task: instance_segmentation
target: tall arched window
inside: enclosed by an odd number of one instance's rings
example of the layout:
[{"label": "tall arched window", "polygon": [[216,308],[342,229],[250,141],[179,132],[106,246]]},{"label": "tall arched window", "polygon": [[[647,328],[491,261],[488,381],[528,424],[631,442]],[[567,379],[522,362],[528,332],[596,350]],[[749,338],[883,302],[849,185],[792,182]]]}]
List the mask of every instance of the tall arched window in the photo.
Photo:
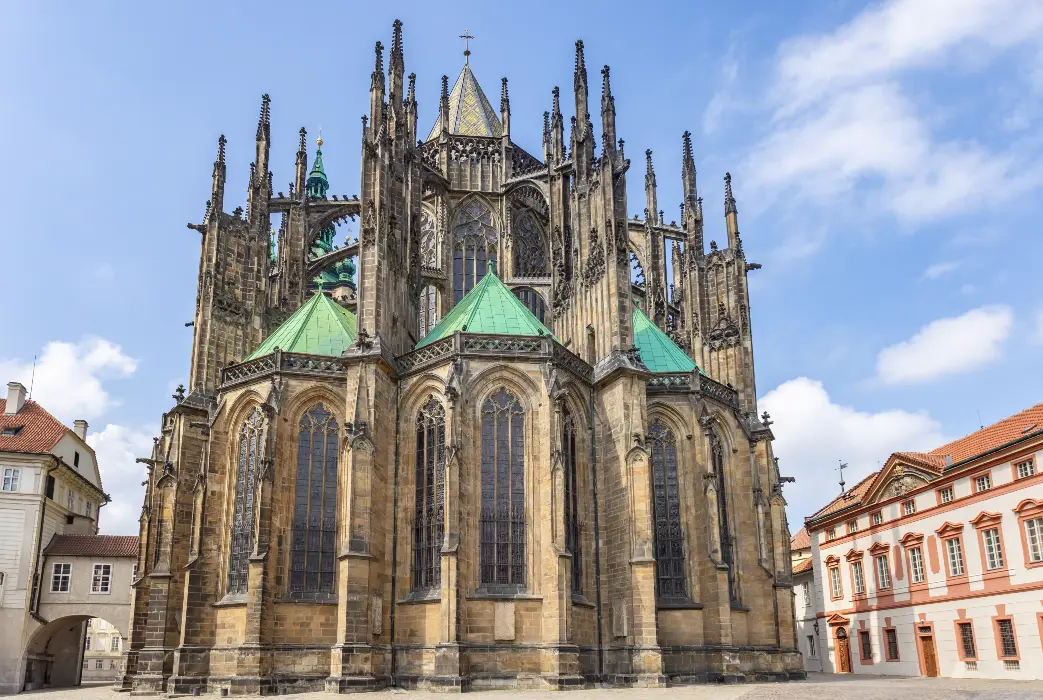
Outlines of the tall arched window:
[{"label": "tall arched window", "polygon": [[545,322],[546,309],[546,305],[542,295],[530,287],[516,287],[513,292],[518,299],[526,306],[541,323]]},{"label": "tall arched window", "polygon": [[547,258],[543,230],[532,211],[522,209],[513,220],[513,235],[514,271],[515,275],[527,277],[542,277],[547,275]]},{"label": "tall arched window", "polygon": [[521,589],[525,583],[524,439],[524,410],[516,397],[501,388],[484,401],[482,408],[481,441],[482,455],[480,533],[480,584]]},{"label": "tall arched window", "polygon": [[419,301],[419,319],[418,340],[422,339],[436,326],[439,319],[438,310],[438,289],[433,285],[428,285],[421,290]]},{"label": "tall arched window", "polygon": [[338,464],[338,425],[334,416],[320,403],[305,414],[299,424],[298,452],[290,572],[290,592],[297,595],[332,594],[334,590],[335,569],[336,515]]},{"label": "tall arched window", "polygon": [[648,444],[651,452],[653,472],[653,511],[655,526],[655,545],[657,568],[657,592],[660,598],[686,598],[687,592],[684,553],[684,533],[681,522],[676,441],[672,430],[657,419],[648,429]]},{"label": "tall arched window", "polygon": [[263,416],[259,408],[255,408],[240,430],[230,550],[228,585],[228,593],[246,593],[248,586],[248,560],[253,548],[254,538],[254,521],[256,481],[260,458]]},{"label": "tall arched window", "polygon": [[432,589],[440,587],[440,557],[444,532],[444,464],[445,442],[445,412],[441,404],[433,398],[418,412],[416,424],[416,483],[413,548],[412,586],[414,590]]},{"label": "tall arched window", "polygon": [[434,214],[424,207],[421,211],[420,224],[420,258],[422,267],[436,269],[441,268],[438,247],[437,233]]},{"label": "tall arched window", "polygon": [[493,223],[492,210],[480,200],[470,200],[459,212],[454,229],[454,250],[453,277],[454,303],[459,301],[485,276],[488,261],[496,262],[498,235]]},{"label": "tall arched window", "polygon": [[576,425],[573,418],[567,407],[562,410],[562,428],[561,445],[564,469],[564,492],[565,538],[566,547],[572,555],[572,591],[579,593],[581,589],[581,554],[580,550],[577,473]]},{"label": "tall arched window", "polygon": [[724,463],[724,451],[720,438],[712,428],[709,434],[711,450],[711,462],[717,484],[717,498],[719,533],[721,546],[721,560],[728,568],[728,576],[729,594],[732,601],[737,600],[734,573],[734,567],[733,545],[730,533],[727,499],[727,492]]}]

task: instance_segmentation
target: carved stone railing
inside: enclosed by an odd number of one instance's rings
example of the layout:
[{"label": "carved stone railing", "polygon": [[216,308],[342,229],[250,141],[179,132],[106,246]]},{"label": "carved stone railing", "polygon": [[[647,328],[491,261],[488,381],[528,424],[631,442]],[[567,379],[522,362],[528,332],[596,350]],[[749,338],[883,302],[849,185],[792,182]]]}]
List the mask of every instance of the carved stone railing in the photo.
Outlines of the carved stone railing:
[{"label": "carved stone railing", "polygon": [[241,363],[228,366],[223,369],[221,375],[221,387],[225,388],[248,382],[272,373],[281,373],[325,377],[346,377],[347,362],[343,359],[310,354],[286,353],[277,350],[271,354]]},{"label": "carved stone railing", "polygon": [[454,344],[456,336],[450,336],[410,352],[397,358],[397,365],[400,372],[407,373],[435,364],[439,363],[454,354]]},{"label": "carved stone railing", "polygon": [[739,399],[738,392],[734,389],[724,385],[701,374],[699,376],[699,389],[701,394],[714,399],[728,406],[737,410],[739,409]]},{"label": "carved stone railing", "polygon": [[512,173],[514,177],[520,177],[534,174],[541,171],[546,171],[546,165],[541,161],[519,147],[514,145],[511,155],[512,165]]},{"label": "carved stone railing", "polygon": [[653,375],[648,382],[649,389],[682,389],[687,390],[691,388],[691,373],[665,373]]},{"label": "carved stone railing", "polygon": [[577,376],[588,382],[593,382],[594,378],[594,370],[589,364],[563,346],[557,343],[553,343],[552,348],[552,359],[556,365]]}]

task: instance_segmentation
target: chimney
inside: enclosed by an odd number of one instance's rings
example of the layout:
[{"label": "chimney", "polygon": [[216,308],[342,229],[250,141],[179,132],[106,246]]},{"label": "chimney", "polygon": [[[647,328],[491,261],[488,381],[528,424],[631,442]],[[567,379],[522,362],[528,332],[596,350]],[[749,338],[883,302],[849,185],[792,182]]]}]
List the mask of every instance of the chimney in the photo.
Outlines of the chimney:
[{"label": "chimney", "polygon": [[26,389],[21,383],[15,382],[8,382],[8,392],[5,410],[5,415],[14,415],[20,412],[25,403],[26,397]]},{"label": "chimney", "polygon": [[85,420],[81,419],[74,420],[74,426],[73,431],[80,439],[85,441],[87,432],[88,424]]}]

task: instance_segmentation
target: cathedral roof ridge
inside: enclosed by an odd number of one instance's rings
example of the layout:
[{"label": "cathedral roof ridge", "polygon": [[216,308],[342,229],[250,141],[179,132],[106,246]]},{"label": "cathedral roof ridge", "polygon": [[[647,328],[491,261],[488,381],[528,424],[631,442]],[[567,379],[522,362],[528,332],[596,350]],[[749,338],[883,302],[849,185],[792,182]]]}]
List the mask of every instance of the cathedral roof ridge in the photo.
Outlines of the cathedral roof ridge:
[{"label": "cathedral roof ridge", "polygon": [[[503,125],[477,80],[469,65],[465,63],[458,76],[449,95],[449,133],[456,135],[500,138],[503,134]],[[438,138],[441,132],[441,122],[436,120],[428,136],[429,141]]]},{"label": "cathedral roof ridge", "polygon": [[553,337],[553,333],[535,317],[532,313],[496,275],[490,260],[488,272],[484,276],[425,337],[414,346],[419,348],[458,332],[529,336],[546,336]]},{"label": "cathedral roof ridge", "polygon": [[639,306],[635,305],[632,318],[635,344],[646,367],[653,373],[684,373],[699,369],[696,363],[664,332],[655,325]]},{"label": "cathedral roof ridge", "polygon": [[321,290],[316,293],[264,340],[259,347],[243,361],[248,361],[273,353],[277,347],[284,352],[337,357],[355,342],[357,335],[357,320],[355,315],[326,296]]}]

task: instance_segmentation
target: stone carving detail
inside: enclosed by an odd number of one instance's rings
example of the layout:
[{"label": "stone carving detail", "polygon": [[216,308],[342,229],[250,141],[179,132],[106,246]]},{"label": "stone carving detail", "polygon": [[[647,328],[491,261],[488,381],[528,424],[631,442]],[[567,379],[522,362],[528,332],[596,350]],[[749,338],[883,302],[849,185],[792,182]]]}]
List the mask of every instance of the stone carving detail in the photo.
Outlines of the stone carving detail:
[{"label": "stone carving detail", "polygon": [[591,287],[600,281],[605,272],[605,255],[603,247],[599,239],[596,227],[592,227],[590,234],[590,250],[588,259],[584,267],[583,276],[584,286]]},{"label": "stone carving detail", "polygon": [[538,353],[541,349],[541,339],[471,335],[465,335],[462,349],[466,352],[481,352],[485,351],[521,353]]},{"label": "stone carving detail", "polygon": [[546,170],[546,165],[519,147],[514,146],[511,153],[512,173],[513,177],[520,177],[537,173]]},{"label": "stone carving detail", "polygon": [[397,363],[401,371],[407,372],[430,363],[439,361],[453,353],[453,337],[447,337],[413,351],[399,358]]},{"label": "stone carving detail", "polygon": [[889,496],[900,496],[904,495],[926,483],[925,479],[909,474],[900,474],[889,483],[886,492]]},{"label": "stone carving detail", "polygon": [[366,205],[361,224],[360,244],[364,245],[373,245],[376,240],[376,213],[373,201],[369,200]]},{"label": "stone carving detail", "polygon": [[700,393],[705,396],[712,398],[728,406],[737,410],[739,406],[738,392],[732,388],[721,384],[704,375],[699,375]]},{"label": "stone carving detail", "polygon": [[616,221],[615,232],[615,244],[616,264],[620,267],[627,267],[629,264],[629,244],[626,226],[626,222],[622,219]]},{"label": "stone carving detail", "polygon": [[500,163],[500,139],[477,137],[466,137],[451,135],[449,139],[449,156],[451,161],[466,161],[473,162],[486,161],[494,163]]}]

